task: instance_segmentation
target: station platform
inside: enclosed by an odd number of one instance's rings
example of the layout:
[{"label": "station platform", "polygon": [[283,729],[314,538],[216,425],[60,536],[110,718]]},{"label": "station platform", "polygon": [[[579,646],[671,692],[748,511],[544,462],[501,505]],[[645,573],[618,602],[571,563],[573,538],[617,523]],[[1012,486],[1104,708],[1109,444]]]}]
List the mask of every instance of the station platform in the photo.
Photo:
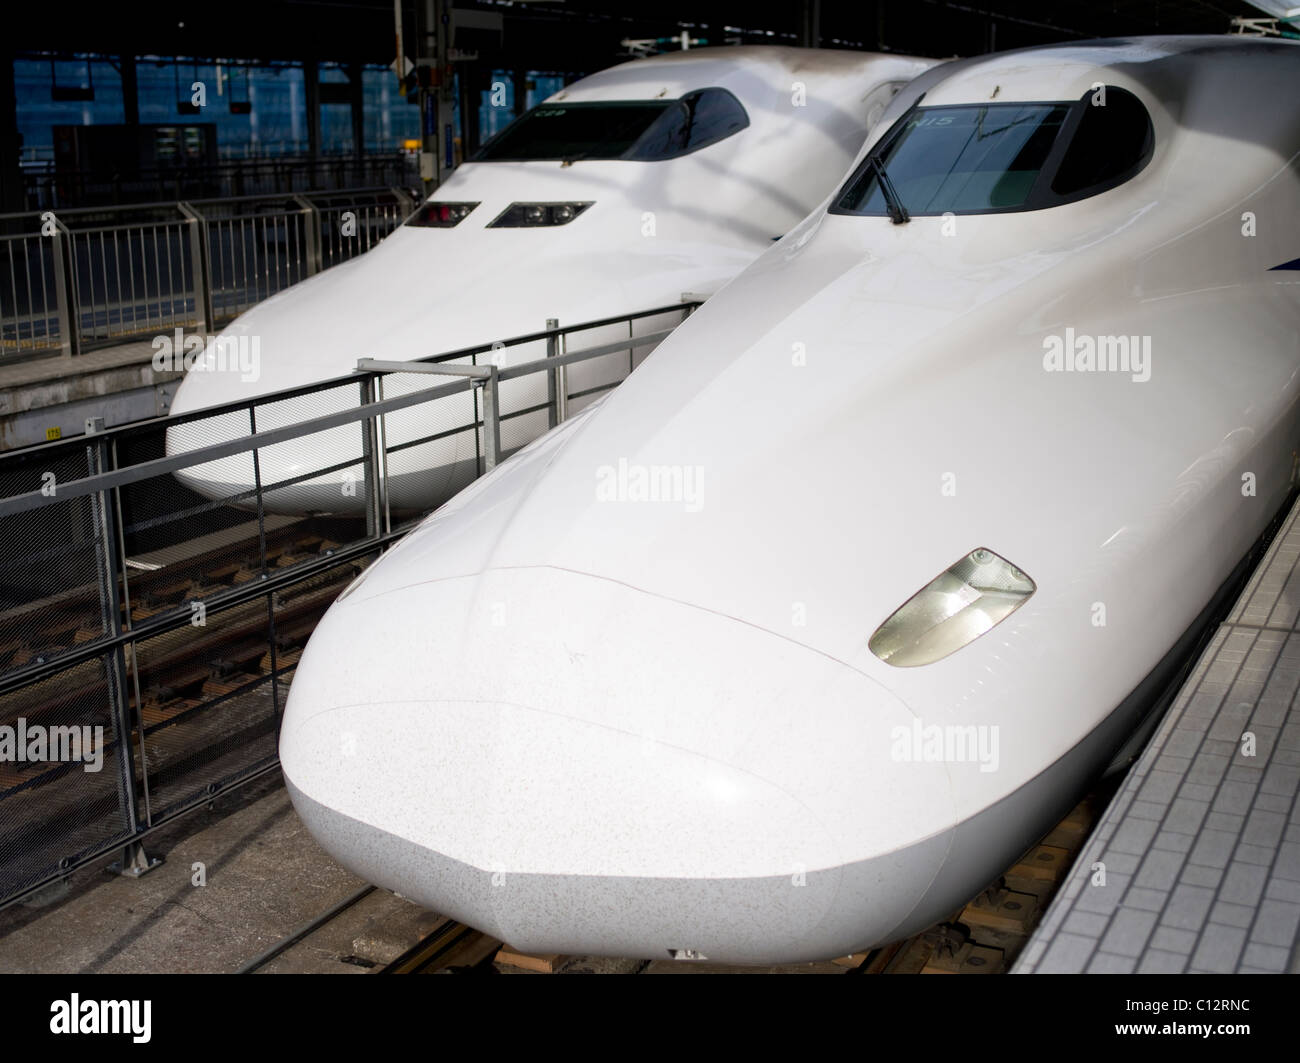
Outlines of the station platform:
[{"label": "station platform", "polygon": [[155,350],[151,338],[69,356],[49,356],[0,365],[0,452],[83,434],[87,416],[103,417],[107,428],[165,415],[184,374],[178,371],[158,371],[152,363]]},{"label": "station platform", "polygon": [[1157,732],[1115,796],[1012,972],[1020,973],[1300,973],[1300,706],[1300,506],[1297,502],[1233,608],[1200,657]]}]

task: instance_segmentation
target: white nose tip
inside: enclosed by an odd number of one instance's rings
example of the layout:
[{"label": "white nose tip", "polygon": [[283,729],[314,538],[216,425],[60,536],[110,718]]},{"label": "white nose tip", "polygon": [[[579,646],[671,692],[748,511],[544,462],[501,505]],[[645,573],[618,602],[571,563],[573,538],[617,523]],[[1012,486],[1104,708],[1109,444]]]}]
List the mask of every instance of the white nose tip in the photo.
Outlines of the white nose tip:
[{"label": "white nose tip", "polygon": [[907,707],[858,671],[770,632],[604,580],[543,568],[488,572],[480,577],[437,581],[365,598],[369,581],[327,615],[299,665],[282,730],[281,755],[299,812],[326,849],[365,877],[525,948],[659,957],[679,948],[737,961],[830,955],[846,943],[876,943],[903,922],[942,864],[952,812],[948,778],[942,765],[896,764],[890,757],[892,731],[912,723]]}]

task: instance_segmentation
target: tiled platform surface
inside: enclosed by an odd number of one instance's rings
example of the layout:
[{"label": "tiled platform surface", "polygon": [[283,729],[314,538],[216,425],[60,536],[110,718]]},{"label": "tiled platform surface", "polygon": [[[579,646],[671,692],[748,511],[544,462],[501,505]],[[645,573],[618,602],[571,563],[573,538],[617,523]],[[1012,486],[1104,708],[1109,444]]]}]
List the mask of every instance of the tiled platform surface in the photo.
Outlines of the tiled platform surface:
[{"label": "tiled platform surface", "polygon": [[[1116,796],[1012,973],[1105,972],[1271,973],[1300,971],[1300,805],[1300,707],[1300,502],[1290,512],[1263,562],[1204,652],[1153,739]],[[1247,734],[1254,734],[1254,756],[1247,755]],[[1104,885],[1094,867],[1104,864]]]}]

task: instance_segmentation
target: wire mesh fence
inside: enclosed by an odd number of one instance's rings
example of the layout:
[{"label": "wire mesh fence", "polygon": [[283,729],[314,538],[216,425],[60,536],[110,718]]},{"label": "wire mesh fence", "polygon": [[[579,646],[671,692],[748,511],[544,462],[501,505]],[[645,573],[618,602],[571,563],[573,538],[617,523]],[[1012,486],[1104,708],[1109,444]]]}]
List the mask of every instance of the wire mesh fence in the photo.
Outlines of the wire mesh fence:
[{"label": "wire mesh fence", "polygon": [[513,452],[612,388],[698,304],[689,302],[406,362],[369,363],[352,376],[185,415],[106,430],[92,420],[86,436],[0,456],[0,795],[0,904],[12,901],[275,766],[279,721],[299,655],[320,616],[355,576],[426,513]]}]

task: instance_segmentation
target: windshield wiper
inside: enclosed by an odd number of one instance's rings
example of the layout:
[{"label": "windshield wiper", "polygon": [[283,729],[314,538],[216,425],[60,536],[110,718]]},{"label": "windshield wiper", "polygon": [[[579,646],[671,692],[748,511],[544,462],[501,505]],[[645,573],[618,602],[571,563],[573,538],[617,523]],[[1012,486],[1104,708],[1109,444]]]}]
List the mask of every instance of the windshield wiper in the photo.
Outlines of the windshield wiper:
[{"label": "windshield wiper", "polygon": [[879,156],[871,155],[870,164],[876,176],[888,209],[889,214],[894,224],[900,224],[910,221],[910,215],[901,200]]}]

